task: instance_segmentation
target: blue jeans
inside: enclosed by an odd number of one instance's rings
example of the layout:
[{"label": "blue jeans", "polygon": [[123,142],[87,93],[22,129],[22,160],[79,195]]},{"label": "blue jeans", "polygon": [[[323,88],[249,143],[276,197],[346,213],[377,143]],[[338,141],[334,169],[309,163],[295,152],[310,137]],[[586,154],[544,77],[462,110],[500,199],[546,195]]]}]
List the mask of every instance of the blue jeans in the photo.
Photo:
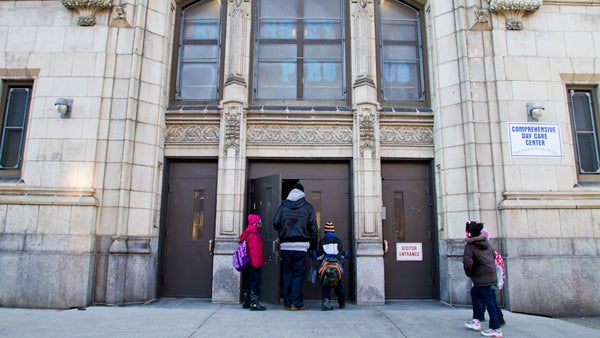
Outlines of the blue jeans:
[{"label": "blue jeans", "polygon": [[289,308],[293,305],[297,307],[304,307],[303,294],[303,288],[306,266],[306,252],[301,251],[281,250],[281,256],[282,260],[281,265],[282,281],[283,287],[284,307]]},{"label": "blue jeans", "polygon": [[485,310],[487,309],[490,318],[489,325],[489,329],[499,329],[500,327],[499,317],[498,310],[498,306],[496,300],[496,296],[494,290],[491,286],[485,286],[479,287],[475,286],[471,288],[471,293],[473,308],[473,319],[483,320]]}]

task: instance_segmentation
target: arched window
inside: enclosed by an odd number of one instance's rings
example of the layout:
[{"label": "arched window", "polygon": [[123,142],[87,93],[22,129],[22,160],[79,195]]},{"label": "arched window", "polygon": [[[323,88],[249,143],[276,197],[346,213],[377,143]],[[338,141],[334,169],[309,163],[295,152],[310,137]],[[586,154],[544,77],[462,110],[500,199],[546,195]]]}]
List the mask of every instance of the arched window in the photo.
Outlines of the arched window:
[{"label": "arched window", "polygon": [[418,10],[406,4],[396,1],[388,0],[380,1],[379,16],[380,62],[380,81],[383,102],[425,102],[421,30],[420,15]]},{"label": "arched window", "polygon": [[346,75],[345,66],[345,53],[344,0],[258,0],[256,11],[254,74],[254,100],[334,100],[341,101],[346,99],[345,88]]},{"label": "arched window", "polygon": [[216,101],[219,96],[220,65],[221,51],[221,0],[201,1],[184,8],[181,13],[180,23],[177,74],[175,96],[175,101]]}]

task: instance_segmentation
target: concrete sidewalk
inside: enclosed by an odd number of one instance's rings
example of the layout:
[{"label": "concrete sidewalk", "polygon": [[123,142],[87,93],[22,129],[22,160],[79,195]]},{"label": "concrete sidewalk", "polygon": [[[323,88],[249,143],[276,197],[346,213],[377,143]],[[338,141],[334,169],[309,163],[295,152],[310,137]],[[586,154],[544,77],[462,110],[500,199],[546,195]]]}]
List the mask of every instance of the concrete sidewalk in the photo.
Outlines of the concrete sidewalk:
[{"label": "concrete sidewalk", "polygon": [[[414,337],[482,337],[479,333],[465,328],[463,323],[471,317],[471,308],[449,306],[437,301],[394,301],[382,306],[359,306],[349,303],[345,310],[320,311],[320,301],[307,301],[305,311],[286,311],[281,306],[263,303],[268,309],[262,313],[242,309],[240,305],[212,304],[209,300],[195,299],[160,299],[147,304],[112,307],[104,306],[92,306],[84,309],[52,310],[0,308],[0,337],[210,337],[214,338],[231,337]],[[503,328],[504,337],[600,337],[600,318],[584,319],[577,323],[571,321],[514,313],[504,311],[506,324]]]}]

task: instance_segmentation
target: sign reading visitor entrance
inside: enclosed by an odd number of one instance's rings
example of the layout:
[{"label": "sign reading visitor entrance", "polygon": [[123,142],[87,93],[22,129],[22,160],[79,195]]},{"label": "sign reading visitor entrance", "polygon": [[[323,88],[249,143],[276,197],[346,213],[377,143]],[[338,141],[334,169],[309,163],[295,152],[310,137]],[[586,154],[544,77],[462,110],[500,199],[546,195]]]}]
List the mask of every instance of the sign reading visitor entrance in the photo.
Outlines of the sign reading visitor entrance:
[{"label": "sign reading visitor entrance", "polygon": [[422,247],[422,243],[396,243],[396,248],[397,258],[396,256],[397,261],[423,261]]},{"label": "sign reading visitor entrance", "polygon": [[562,146],[559,124],[521,123],[512,123],[508,122],[508,128],[510,151],[511,157],[563,157]]}]

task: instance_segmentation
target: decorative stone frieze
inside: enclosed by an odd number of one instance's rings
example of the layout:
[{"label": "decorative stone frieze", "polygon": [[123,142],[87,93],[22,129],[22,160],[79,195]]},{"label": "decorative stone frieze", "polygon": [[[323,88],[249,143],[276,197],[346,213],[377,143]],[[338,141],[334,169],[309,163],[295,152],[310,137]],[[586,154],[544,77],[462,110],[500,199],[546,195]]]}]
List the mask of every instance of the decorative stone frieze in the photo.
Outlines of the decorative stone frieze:
[{"label": "decorative stone frieze", "polygon": [[105,9],[110,8],[112,4],[112,0],[62,0],[62,4],[67,8],[78,12],[77,24],[80,26],[92,26],[96,24],[95,16],[96,12]]},{"label": "decorative stone frieze", "polygon": [[166,128],[166,134],[165,141],[167,145],[186,144],[210,144],[214,145],[219,143],[219,124],[211,125],[192,123],[186,123],[184,124],[168,124]]},{"label": "decorative stone frieze", "polygon": [[269,123],[271,124],[256,124],[248,127],[247,138],[247,145],[291,146],[318,145],[326,146],[333,145],[340,146],[344,145],[348,146],[352,146],[352,129],[351,125],[313,125],[304,123],[296,125],[287,123],[277,124]]},{"label": "decorative stone frieze", "polygon": [[507,30],[523,30],[523,25],[522,18],[525,13],[532,13],[538,10],[542,6],[543,2],[542,0],[488,0],[491,12],[499,12],[504,15],[506,19],[505,26]]},{"label": "decorative stone frieze", "polygon": [[381,146],[408,147],[433,147],[433,129],[428,126],[380,126],[380,142]]}]

